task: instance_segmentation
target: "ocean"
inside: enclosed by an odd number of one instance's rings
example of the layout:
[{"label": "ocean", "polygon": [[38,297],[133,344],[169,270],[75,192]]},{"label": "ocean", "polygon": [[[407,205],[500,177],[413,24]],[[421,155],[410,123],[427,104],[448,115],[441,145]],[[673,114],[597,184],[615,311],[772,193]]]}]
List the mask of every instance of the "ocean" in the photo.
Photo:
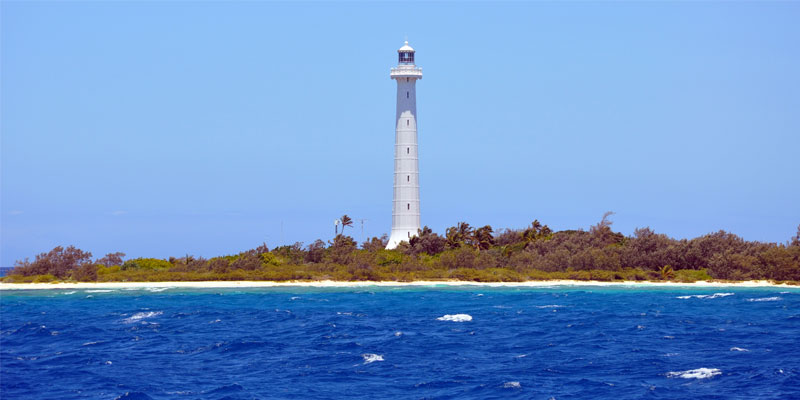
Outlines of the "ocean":
[{"label": "ocean", "polygon": [[326,399],[334,398],[465,399],[779,399],[800,398],[800,290],[780,288],[713,288],[561,287],[533,288],[451,287],[393,287],[327,288],[293,287],[243,289],[114,289],[10,291],[0,292],[0,396],[4,399]]}]

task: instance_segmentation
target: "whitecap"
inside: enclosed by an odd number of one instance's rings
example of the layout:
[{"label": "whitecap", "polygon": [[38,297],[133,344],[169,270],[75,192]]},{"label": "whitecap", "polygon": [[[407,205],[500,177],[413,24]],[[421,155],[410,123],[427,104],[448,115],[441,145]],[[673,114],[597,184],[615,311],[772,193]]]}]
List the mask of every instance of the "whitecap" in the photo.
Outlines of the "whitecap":
[{"label": "whitecap", "polygon": [[112,365],[112,361],[106,361],[105,364],[108,365]]},{"label": "whitecap", "polygon": [[712,295],[691,295],[679,296],[676,298],[681,299],[688,299],[692,298],[705,299],[712,299],[730,296],[734,295],[736,293],[715,293]]},{"label": "whitecap", "polygon": [[398,337],[403,335],[403,333],[404,332],[398,331],[396,332],[395,332],[394,336]]},{"label": "whitecap", "polygon": [[292,301],[300,299],[302,297],[296,296],[294,296],[289,299],[292,300]]},{"label": "whitecap", "polygon": [[362,354],[362,356],[364,360],[364,364],[368,364],[379,361],[384,361],[383,357],[382,355],[367,353],[369,354]]},{"label": "whitecap", "polygon": [[146,288],[147,291],[152,292],[161,292],[170,289],[169,287],[159,287],[157,288]]},{"label": "whitecap", "polygon": [[76,291],[71,291],[62,293],[64,295],[70,295],[76,293]]},{"label": "whitecap", "polygon": [[536,306],[534,307],[542,309],[553,308],[562,308],[567,306],[561,305],[542,305],[540,306]]},{"label": "whitecap", "polygon": [[515,358],[523,358],[528,356],[528,354],[523,354],[519,355],[513,357]]},{"label": "whitecap", "polygon": [[454,314],[452,315],[448,314],[438,318],[436,319],[440,321],[464,322],[472,321],[472,316],[471,316],[467,314]]},{"label": "whitecap", "polygon": [[734,347],[730,348],[730,351],[745,352],[749,352],[749,350],[744,348],[737,347]]},{"label": "whitecap", "polygon": [[159,311],[152,311],[148,312],[141,312],[134,314],[128,318],[124,319],[123,322],[126,323],[130,323],[138,321],[147,318],[158,316],[163,314],[163,312]]},{"label": "whitecap", "polygon": [[705,379],[722,374],[720,370],[715,368],[697,368],[699,369],[687,370],[688,371],[668,372],[667,377],[671,378],[678,377],[686,379]]},{"label": "whitecap", "polygon": [[767,297],[765,298],[753,298],[747,299],[747,301],[752,302],[758,302],[775,301],[779,301],[783,299],[779,297]]},{"label": "whitecap", "polygon": [[94,341],[96,342],[87,342],[82,344],[82,346],[87,346],[92,345],[100,343],[98,342]]},{"label": "whitecap", "polygon": [[115,290],[107,289],[97,289],[95,290],[86,290],[87,293],[105,293],[112,292]]},{"label": "whitecap", "polygon": [[218,323],[222,321],[220,319],[216,319],[216,320],[209,322],[209,324]]},{"label": "whitecap", "polygon": [[521,388],[521,386],[520,382],[516,381],[513,381],[509,382],[505,382],[503,385],[504,388],[512,388],[517,389]]}]

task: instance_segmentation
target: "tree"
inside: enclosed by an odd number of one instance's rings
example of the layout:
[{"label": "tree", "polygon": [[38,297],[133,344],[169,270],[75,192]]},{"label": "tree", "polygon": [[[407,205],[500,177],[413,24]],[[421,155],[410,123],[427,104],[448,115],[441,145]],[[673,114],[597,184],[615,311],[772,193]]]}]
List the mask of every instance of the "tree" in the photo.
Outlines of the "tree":
[{"label": "tree", "polygon": [[108,267],[115,266],[121,266],[123,263],[123,258],[127,255],[122,252],[116,252],[114,253],[107,253],[104,257],[99,259],[95,261],[96,264],[101,265]]},{"label": "tree", "polygon": [[468,223],[464,222],[459,222],[456,226],[448,228],[446,232],[446,239],[448,248],[456,248],[466,244],[471,241],[473,234],[473,229]]},{"label": "tree", "polygon": [[325,250],[325,242],[319,239],[318,239],[307,247],[306,256],[305,258],[306,262],[314,263],[318,263],[322,261],[324,256]]},{"label": "tree", "polygon": [[388,237],[385,233],[380,237],[373,237],[369,240],[365,241],[361,244],[362,249],[366,250],[370,252],[376,252],[385,249],[388,242]]},{"label": "tree", "polygon": [[330,244],[328,250],[328,254],[331,262],[338,264],[347,264],[350,258],[351,253],[357,248],[355,240],[351,237],[339,233]]},{"label": "tree", "polygon": [[487,250],[494,245],[493,229],[488,225],[487,225],[477,229],[473,232],[473,243],[476,248],[482,250]]},{"label": "tree", "polygon": [[527,242],[531,242],[549,237],[552,233],[551,229],[546,225],[542,225],[538,220],[534,220],[529,228],[525,229],[522,234],[523,239]]},{"label": "tree", "polygon": [[13,274],[19,274],[27,276],[36,275],[51,274],[60,278],[65,278],[69,276],[72,271],[86,264],[93,264],[91,260],[92,254],[89,252],[85,252],[73,246],[65,248],[58,246],[47,253],[39,253],[33,262],[26,260],[16,262]]},{"label": "tree", "polygon": [[446,243],[446,239],[433,232],[428,226],[424,226],[423,228],[418,230],[418,235],[411,238],[409,242],[410,252],[413,254],[426,253],[430,255],[434,255],[444,251]]},{"label": "tree", "polygon": [[670,265],[666,265],[660,269],[661,280],[669,280],[673,278],[674,278],[675,274],[672,267]]},{"label": "tree", "polygon": [[347,227],[351,227],[353,226],[353,222],[351,218],[347,215],[345,214],[340,219],[342,227],[342,234],[344,234],[344,228]]}]

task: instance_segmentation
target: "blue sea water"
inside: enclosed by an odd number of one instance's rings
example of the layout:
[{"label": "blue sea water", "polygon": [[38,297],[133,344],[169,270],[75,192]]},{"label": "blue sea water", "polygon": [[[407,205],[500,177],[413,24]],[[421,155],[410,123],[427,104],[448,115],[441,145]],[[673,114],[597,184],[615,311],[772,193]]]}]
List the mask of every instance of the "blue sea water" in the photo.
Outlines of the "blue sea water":
[{"label": "blue sea water", "polygon": [[733,288],[718,289],[593,287],[534,288],[440,287],[309,288],[295,287],[239,290],[229,289],[81,290],[3,291],[0,295],[0,396],[4,399],[199,399],[454,398],[477,399],[506,398],[533,399],[800,399],[800,290]]}]

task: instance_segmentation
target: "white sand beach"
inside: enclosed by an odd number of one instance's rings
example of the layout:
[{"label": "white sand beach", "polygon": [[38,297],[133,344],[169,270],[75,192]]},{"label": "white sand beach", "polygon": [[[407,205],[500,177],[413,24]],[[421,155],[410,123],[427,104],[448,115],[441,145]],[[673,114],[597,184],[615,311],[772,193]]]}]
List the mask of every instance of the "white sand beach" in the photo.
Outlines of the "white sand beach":
[{"label": "white sand beach", "polygon": [[262,281],[200,281],[178,282],[90,282],[68,283],[64,282],[54,283],[0,283],[0,291],[11,290],[81,289],[138,289],[161,288],[251,288],[284,287],[368,287],[372,286],[391,287],[463,286],[498,287],[535,287],[586,286],[603,287],[607,286],[630,287],[676,287],[699,288],[734,287],[763,287],[800,288],[794,285],[778,284],[766,281],[717,282],[709,281],[700,281],[692,283],[670,282],[630,281],[615,282],[593,281],[561,280],[514,282],[482,282],[449,280],[445,281],[423,281],[407,282],[385,281],[327,281],[296,281],[284,282]]}]

